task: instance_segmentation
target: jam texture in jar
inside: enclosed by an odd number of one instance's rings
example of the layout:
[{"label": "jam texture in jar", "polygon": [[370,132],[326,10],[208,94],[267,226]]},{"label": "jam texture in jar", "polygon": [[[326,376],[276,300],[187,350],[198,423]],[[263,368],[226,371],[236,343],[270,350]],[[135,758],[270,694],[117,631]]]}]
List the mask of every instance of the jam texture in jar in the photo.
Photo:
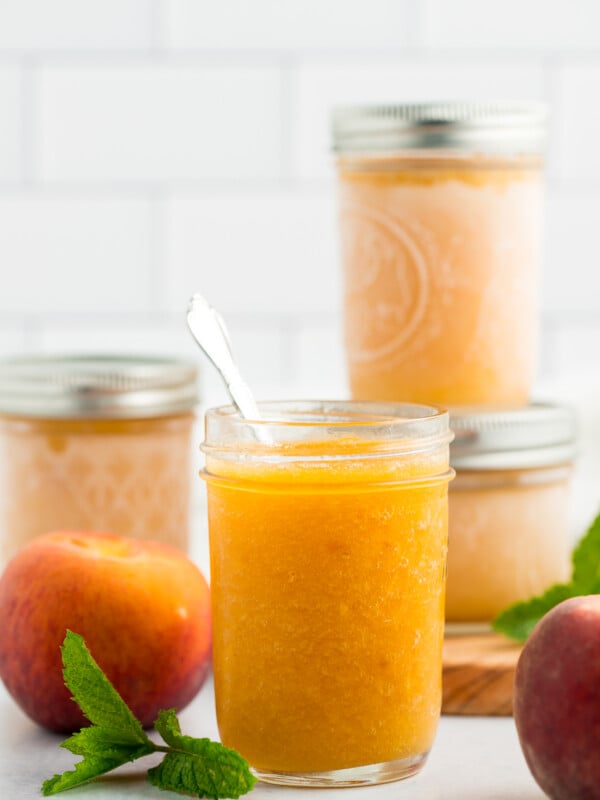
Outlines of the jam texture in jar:
[{"label": "jam texture in jar", "polygon": [[352,397],[359,400],[395,400],[453,405],[516,405],[528,401],[536,357],[538,277],[542,226],[542,116],[540,110],[489,105],[478,106],[443,104],[341,110],[334,119],[337,161],[347,360]]},{"label": "jam texture in jar", "polygon": [[0,363],[0,559],[3,563],[19,548],[39,534],[59,529],[108,531],[122,535],[157,539],[188,549],[191,454],[191,437],[196,399],[196,370],[192,365],[171,359],[82,356],[23,358]]},{"label": "jam texture in jar", "polygon": [[263,423],[246,422],[230,408],[208,411],[205,444],[213,615],[213,656],[218,724],[223,743],[240,751],[263,780],[292,785],[327,786],[375,783],[407,777],[420,769],[433,742],[440,713],[447,523],[448,445],[450,437],[446,413],[426,406],[340,403],[262,404]]}]

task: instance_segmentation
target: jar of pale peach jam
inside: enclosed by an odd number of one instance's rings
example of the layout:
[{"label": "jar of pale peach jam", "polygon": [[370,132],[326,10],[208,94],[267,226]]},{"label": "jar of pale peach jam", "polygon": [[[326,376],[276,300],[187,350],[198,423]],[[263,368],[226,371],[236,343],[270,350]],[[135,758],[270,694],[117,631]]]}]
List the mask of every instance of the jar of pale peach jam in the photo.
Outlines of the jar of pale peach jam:
[{"label": "jar of pale peach jam", "polygon": [[462,628],[466,625],[484,626],[509,605],[542,593],[553,584],[569,580],[571,540],[569,520],[569,489],[575,449],[575,418],[568,408],[545,404],[533,404],[520,409],[495,411],[465,410],[451,414],[451,426],[456,437],[451,447],[451,462],[457,473],[449,491],[449,534],[446,615],[449,630]]},{"label": "jar of pale peach jam", "polygon": [[170,542],[184,549],[188,549],[191,435],[197,398],[195,366],[168,358],[78,357],[24,357],[0,363],[0,567],[20,547],[37,535],[57,529],[91,529]]},{"label": "jar of pale peach jam", "polygon": [[542,148],[544,136],[543,108],[492,103],[476,104],[439,103],[339,109],[333,119],[334,146],[337,154],[342,262],[345,285],[345,338],[351,393],[355,400],[405,401],[451,405],[482,405],[508,406],[528,403],[536,354],[538,274],[542,221]]}]

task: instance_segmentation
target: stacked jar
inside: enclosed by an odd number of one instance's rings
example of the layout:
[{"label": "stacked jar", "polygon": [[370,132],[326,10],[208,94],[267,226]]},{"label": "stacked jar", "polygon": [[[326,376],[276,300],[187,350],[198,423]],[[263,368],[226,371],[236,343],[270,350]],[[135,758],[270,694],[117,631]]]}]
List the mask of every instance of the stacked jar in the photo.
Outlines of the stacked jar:
[{"label": "stacked jar", "polygon": [[564,580],[568,569],[569,539],[565,500],[574,448],[574,421],[568,409],[530,402],[536,360],[539,267],[542,233],[544,108],[532,105],[438,103],[340,109],[335,113],[333,130],[338,169],[341,243],[345,290],[345,341],[352,398],[362,400],[432,403],[448,408],[456,438],[450,454],[457,476],[450,489],[447,623],[488,623],[504,606],[545,590],[549,584]]}]

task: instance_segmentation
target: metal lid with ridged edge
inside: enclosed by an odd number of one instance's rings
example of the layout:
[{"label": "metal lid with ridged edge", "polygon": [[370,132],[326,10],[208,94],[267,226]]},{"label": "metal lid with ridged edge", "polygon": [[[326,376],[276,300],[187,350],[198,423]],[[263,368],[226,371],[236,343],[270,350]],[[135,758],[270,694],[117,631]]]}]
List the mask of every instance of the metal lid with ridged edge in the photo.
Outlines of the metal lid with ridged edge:
[{"label": "metal lid with ridged edge", "polygon": [[409,150],[432,149],[498,154],[512,154],[521,153],[538,154],[543,151],[545,139],[546,109],[544,104],[491,102],[452,102],[416,103],[334,108],[332,126],[334,149],[338,154],[359,153],[390,153]]},{"label": "metal lid with ridged edge", "polygon": [[534,403],[528,406],[516,409],[500,410],[463,409],[450,411],[450,425],[455,437],[450,449],[451,465],[458,470],[488,470],[521,469],[559,465],[572,462],[576,452],[576,419],[573,411],[566,407],[544,403]]},{"label": "metal lid with ridged edge", "polygon": [[198,402],[197,387],[197,369],[194,364],[178,359],[163,357],[96,355],[77,355],[73,356],[43,356],[23,357],[0,361],[0,414],[62,419],[84,419],[145,418],[190,412]]}]

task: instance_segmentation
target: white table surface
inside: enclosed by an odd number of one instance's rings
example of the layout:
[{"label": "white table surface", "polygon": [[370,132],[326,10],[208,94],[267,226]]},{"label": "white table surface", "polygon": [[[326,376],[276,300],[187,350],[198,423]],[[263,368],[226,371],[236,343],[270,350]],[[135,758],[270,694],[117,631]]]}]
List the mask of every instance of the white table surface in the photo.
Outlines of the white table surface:
[{"label": "white table surface", "polygon": [[[376,800],[509,800],[541,800],[545,797],[530,775],[522,755],[512,718],[443,717],[431,755],[420,775],[400,782],[370,787],[331,789],[322,794],[323,800],[362,798]],[[70,769],[78,758],[58,746],[65,737],[44,731],[25,717],[1,686],[0,691],[0,799],[5,800],[40,800],[42,782],[57,772]],[[83,797],[98,800],[182,797],[178,794],[162,792],[145,781],[143,774],[156,757],[149,757],[133,765],[128,765],[90,784],[69,791],[64,797],[73,800]],[[185,734],[218,738],[214,709],[212,681],[209,679],[194,702],[180,714],[182,729]],[[248,797],[254,800],[314,800],[320,790],[288,788],[258,784]]]}]

